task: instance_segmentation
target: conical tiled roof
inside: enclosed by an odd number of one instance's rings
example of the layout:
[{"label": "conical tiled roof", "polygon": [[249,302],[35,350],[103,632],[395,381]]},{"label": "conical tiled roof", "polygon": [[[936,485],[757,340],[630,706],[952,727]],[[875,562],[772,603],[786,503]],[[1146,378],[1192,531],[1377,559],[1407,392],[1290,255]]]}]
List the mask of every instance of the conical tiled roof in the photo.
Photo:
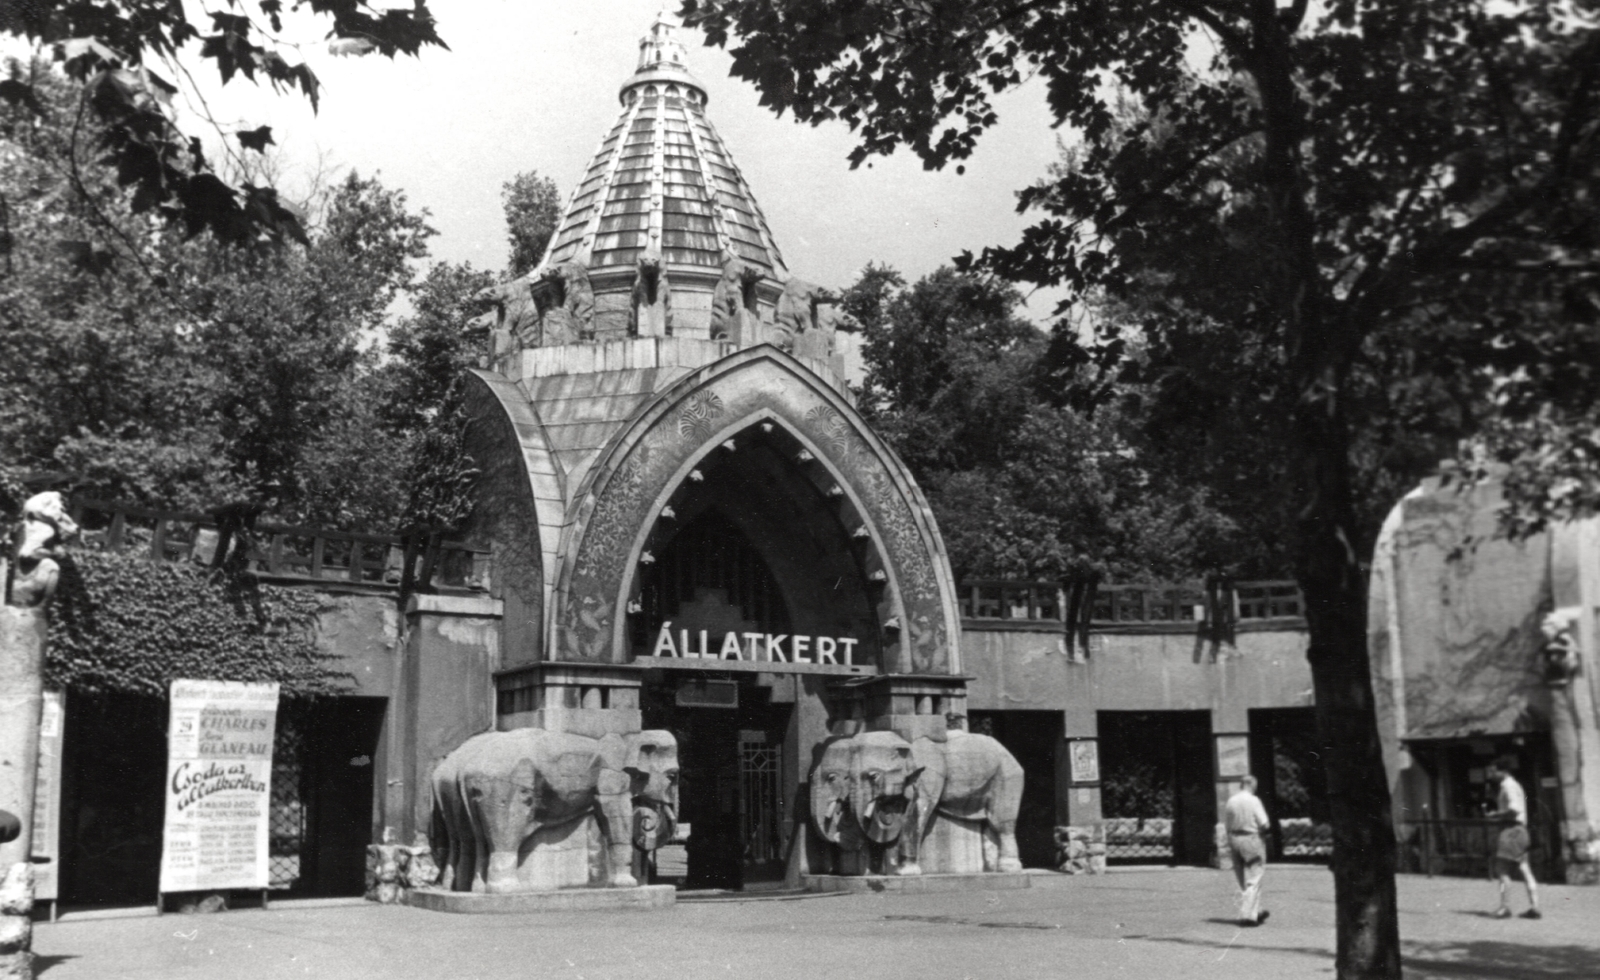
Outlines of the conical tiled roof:
[{"label": "conical tiled roof", "polygon": [[707,116],[705,90],[686,67],[686,51],[673,24],[659,17],[641,40],[638,69],[621,87],[622,112],[592,159],[571,200],[548,251],[547,266],[576,260],[597,274],[615,268],[632,268],[654,243],[666,271],[717,270],[728,253],[775,281],[789,276],[766,221],[750,189]]}]

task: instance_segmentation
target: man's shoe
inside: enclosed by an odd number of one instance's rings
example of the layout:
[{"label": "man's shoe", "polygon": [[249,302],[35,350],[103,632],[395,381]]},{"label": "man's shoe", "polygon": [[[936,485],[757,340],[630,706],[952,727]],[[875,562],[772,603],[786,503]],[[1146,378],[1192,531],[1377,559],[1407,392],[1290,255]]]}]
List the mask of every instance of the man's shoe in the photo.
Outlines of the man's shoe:
[{"label": "man's shoe", "polygon": [[1268,919],[1270,915],[1270,911],[1266,911],[1264,910],[1259,913],[1256,920],[1256,924],[1259,925],[1264,924]]},{"label": "man's shoe", "polygon": [[1535,908],[1530,908],[1519,916],[1525,919],[1535,920],[1543,918],[1541,912]]},{"label": "man's shoe", "polygon": [[1247,927],[1252,928],[1259,925],[1259,918],[1257,919],[1242,919],[1238,922],[1241,927]]},{"label": "man's shoe", "polygon": [[1493,917],[1500,919],[1507,919],[1512,917],[1512,913],[1509,908],[1502,907],[1493,913]]}]

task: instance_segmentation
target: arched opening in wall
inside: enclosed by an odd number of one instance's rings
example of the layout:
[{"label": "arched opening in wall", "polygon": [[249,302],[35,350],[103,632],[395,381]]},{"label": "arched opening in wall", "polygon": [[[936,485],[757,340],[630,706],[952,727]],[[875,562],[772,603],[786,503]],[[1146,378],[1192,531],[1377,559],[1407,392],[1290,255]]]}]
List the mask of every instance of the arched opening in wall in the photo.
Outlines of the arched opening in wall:
[{"label": "arched opening in wall", "polygon": [[635,658],[647,664],[641,703],[644,727],[671,730],[679,741],[680,819],[688,835],[656,852],[652,880],[695,888],[757,888],[782,882],[794,825],[785,817],[795,803],[802,762],[795,753],[794,713],[801,679],[786,671],[877,666],[882,658],[881,624],[890,600],[878,550],[860,515],[826,468],[779,423],[754,423],[712,449],[673,493],[651,531],[629,592],[629,638]]},{"label": "arched opening in wall", "polygon": [[[780,424],[758,422],[722,442],[687,475],[655,520],[629,590],[629,640],[635,658],[662,652],[662,629],[669,629],[670,656],[725,658],[819,662],[816,639],[828,637],[835,662],[878,666],[883,646],[880,623],[891,615],[881,555],[864,521],[831,473]],[[806,640],[797,654],[795,638]]]}]

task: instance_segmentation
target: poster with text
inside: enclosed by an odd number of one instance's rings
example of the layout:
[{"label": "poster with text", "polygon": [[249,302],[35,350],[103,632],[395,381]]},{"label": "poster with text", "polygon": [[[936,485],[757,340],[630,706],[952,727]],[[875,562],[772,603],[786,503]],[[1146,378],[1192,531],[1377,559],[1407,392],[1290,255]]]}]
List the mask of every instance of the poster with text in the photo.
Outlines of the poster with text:
[{"label": "poster with text", "polygon": [[265,889],[269,882],[268,854],[271,768],[279,685],[219,681],[179,680],[172,682],[169,730],[169,750],[160,891],[173,892],[234,888]]},{"label": "poster with text", "polygon": [[61,782],[62,774],[62,749],[64,729],[64,695],[60,692],[45,691],[43,697],[41,716],[32,841],[35,882],[34,897],[38,900],[57,900],[59,886]]}]

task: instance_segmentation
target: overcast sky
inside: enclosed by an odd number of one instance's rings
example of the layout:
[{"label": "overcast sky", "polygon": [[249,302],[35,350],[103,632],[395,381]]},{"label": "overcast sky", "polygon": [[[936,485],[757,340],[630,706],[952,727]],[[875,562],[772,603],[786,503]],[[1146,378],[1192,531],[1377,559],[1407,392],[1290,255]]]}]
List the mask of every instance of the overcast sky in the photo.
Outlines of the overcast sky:
[{"label": "overcast sky", "polygon": [[[451,50],[426,49],[420,58],[333,57],[314,30],[301,29],[301,54],[326,86],[319,115],[298,95],[274,96],[238,79],[221,90],[209,81],[215,68],[191,56],[186,62],[204,87],[212,114],[225,123],[269,124],[290,161],[325,160],[381,175],[386,185],[403,189],[414,206],[428,208],[440,234],[432,246],[434,257],[500,269],[507,255],[499,188],[518,171],[534,170],[557,181],[564,201],[618,112],[617,89],[636,67],[639,40],[662,7],[660,0],[520,0],[432,0],[440,32]],[[1032,82],[998,102],[1000,125],[985,138],[963,174],[926,172],[909,152],[850,171],[846,157],[855,142],[844,124],[805,127],[759,106],[755,88],[728,76],[731,59],[723,50],[705,47],[699,32],[683,31],[692,69],[709,91],[709,115],[741,166],[793,273],[827,286],[847,285],[868,261],[888,262],[914,280],[964,250],[1014,241],[1027,220],[1014,213],[1015,191],[1042,177],[1058,152],[1041,85]],[[1055,297],[1040,295],[1030,305],[1029,316],[1047,317]]]}]

